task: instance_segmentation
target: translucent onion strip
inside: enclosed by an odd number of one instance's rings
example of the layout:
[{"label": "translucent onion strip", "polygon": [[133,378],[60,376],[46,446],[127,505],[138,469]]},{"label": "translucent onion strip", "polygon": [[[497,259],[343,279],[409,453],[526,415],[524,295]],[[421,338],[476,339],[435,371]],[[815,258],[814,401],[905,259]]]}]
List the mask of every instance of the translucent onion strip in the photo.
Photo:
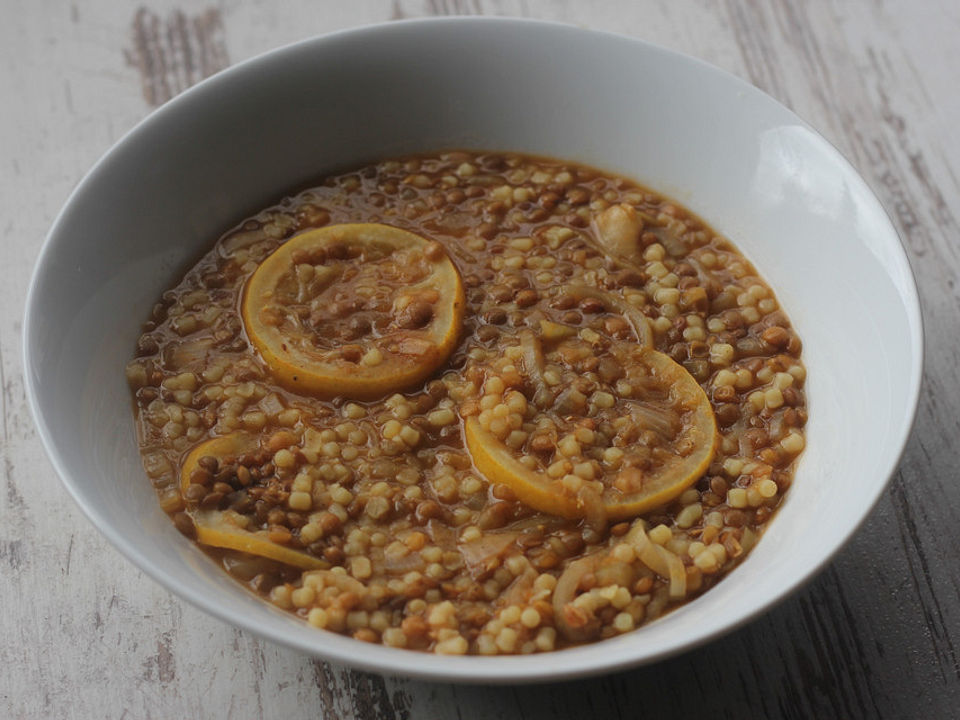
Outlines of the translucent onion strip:
[{"label": "translucent onion strip", "polygon": [[592,298],[600,301],[607,307],[611,307],[624,316],[635,332],[639,344],[646,347],[653,347],[653,334],[647,317],[638,309],[619,296],[590,286],[571,286],[568,291],[571,295],[579,300],[585,298]]},{"label": "translucent onion strip", "polygon": [[633,544],[640,559],[647,567],[662,577],[670,580],[670,597],[676,599],[686,597],[686,570],[682,561],[678,556],[665,548],[654,543],[647,536],[644,520],[638,520],[625,537],[625,541]]},{"label": "translucent onion strip", "polygon": [[572,604],[582,579],[595,571],[604,554],[595,554],[575,561],[569,564],[560,577],[554,590],[552,602],[557,627],[566,638],[573,642],[584,642],[593,638],[600,629],[600,623],[596,617]]}]

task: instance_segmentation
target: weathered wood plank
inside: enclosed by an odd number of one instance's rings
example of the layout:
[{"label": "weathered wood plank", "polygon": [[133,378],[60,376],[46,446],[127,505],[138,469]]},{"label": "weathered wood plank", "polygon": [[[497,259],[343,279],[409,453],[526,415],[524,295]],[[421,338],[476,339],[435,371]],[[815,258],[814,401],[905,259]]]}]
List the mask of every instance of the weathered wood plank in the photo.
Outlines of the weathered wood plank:
[{"label": "weathered wood plank", "polygon": [[135,14],[131,34],[131,47],[124,52],[127,64],[137,69],[141,75],[144,99],[151,107],[157,107],[200,80],[210,76],[229,65],[224,39],[220,10],[209,9],[191,17],[176,9],[165,20],[142,6]]},{"label": "weathered wood plank", "polygon": [[[0,494],[0,567],[10,582],[0,583],[0,713],[9,717],[191,717],[203,713],[227,717],[422,718],[652,717],[707,712],[718,718],[767,717],[953,718],[960,701],[960,484],[953,450],[960,414],[960,297],[958,293],[960,185],[960,98],[955,89],[960,58],[960,10],[947,0],[907,3],[683,0],[670,3],[414,0],[349,3],[222,3],[212,6],[158,0],[140,8],[98,0],[80,4],[43,5],[13,0],[0,27],[0,96],[17,100],[0,118],[1,203],[0,366],[3,484]],[[223,66],[307,35],[386,19],[464,13],[527,15],[623,32],[704,58],[742,76],[797,110],[850,158],[879,195],[905,240],[919,280],[928,332],[925,388],[914,434],[890,489],[854,540],[813,584],[738,633],[656,666],[585,681],[520,688],[459,687],[375,676],[315,661],[231,629],[171,597],[118,556],[74,508],[45,461],[26,407],[20,356],[21,321],[27,278],[44,232],[75,182],[105,149],[150,109]]]}]

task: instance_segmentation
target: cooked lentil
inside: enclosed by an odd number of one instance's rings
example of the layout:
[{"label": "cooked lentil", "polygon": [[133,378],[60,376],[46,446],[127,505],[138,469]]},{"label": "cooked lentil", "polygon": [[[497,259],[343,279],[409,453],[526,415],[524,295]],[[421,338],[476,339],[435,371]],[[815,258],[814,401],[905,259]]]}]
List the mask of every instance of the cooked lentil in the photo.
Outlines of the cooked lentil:
[{"label": "cooked lentil", "polygon": [[[229,232],[154,307],[126,373],[136,397],[136,422],[145,470],[178,530],[201,543],[210,518],[229,518],[235,544],[203,548],[250,589],[319,628],[386,645],[447,654],[540,653],[631,631],[711,588],[749,553],[790,484],[807,417],[800,341],[770,289],[732,245],[679,205],[627,180],[575,164],[513,154],[449,152],[387,161],[335,176],[254,215]],[[426,260],[450,256],[459,272],[466,298],[462,333],[446,364],[422,384],[374,401],[339,397],[321,399],[292,392],[251,347],[239,310],[244,286],[263,260],[296,234],[335,223],[383,223],[432,240]],[[585,486],[605,497],[639,488],[668,445],[676,451],[683,413],[641,391],[631,352],[642,344],[663,352],[688,371],[708,396],[719,438],[708,468],[666,504],[619,523],[600,512],[575,519],[541,513],[519,501],[509,484],[490,482],[474,465],[463,438],[462,419],[475,417],[528,468],[556,481],[557,492],[579,493]],[[335,288],[311,326],[318,348],[332,346],[348,360],[371,368],[384,361],[379,349],[363,342],[389,326],[412,332],[432,321],[435,299],[421,293],[391,317],[388,294],[404,286],[379,274],[369,290],[377,305],[365,310],[362,273],[338,294]],[[313,282],[327,257],[297,256],[298,281]],[[221,436],[234,438],[238,452],[204,455],[204,443]],[[259,555],[265,544],[291,551],[283,563]]]}]

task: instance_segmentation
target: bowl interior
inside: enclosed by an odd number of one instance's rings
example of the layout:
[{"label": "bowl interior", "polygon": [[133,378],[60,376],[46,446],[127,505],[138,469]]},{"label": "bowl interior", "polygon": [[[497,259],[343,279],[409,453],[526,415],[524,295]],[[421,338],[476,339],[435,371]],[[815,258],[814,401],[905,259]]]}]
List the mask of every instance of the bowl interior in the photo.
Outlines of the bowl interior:
[{"label": "bowl interior", "polygon": [[[84,511],[120,550],[167,587],[219,617],[308,652],[370,669],[454,680],[516,681],[584,674],[659,658],[736,626],[797,586],[835,552],[866,515],[895,466],[913,419],[921,367],[920,319],[913,278],[894,230],[865,183],[830,145],[779,104],[748,85],[703,63],[625,38],[563,26],[510,20],[463,19],[399,23],[336,34],[284,48],[224,72],[172,101],[127,135],[83,180],[58,218],[41,255],[28,300],[25,353],[29,392],[44,442],[59,474]],[[785,504],[757,549],[731,576],[704,596],[634,634],[548,657],[442,658],[372,646],[325,633],[304,632],[301,623],[250,596],[172,529],[140,466],[123,368],[152,303],[225,229],[248,214],[328,171],[404,153],[460,147],[511,150],[572,159],[635,178],[683,203],[739,246],[774,288],[805,343],[810,411],[808,446]]]}]

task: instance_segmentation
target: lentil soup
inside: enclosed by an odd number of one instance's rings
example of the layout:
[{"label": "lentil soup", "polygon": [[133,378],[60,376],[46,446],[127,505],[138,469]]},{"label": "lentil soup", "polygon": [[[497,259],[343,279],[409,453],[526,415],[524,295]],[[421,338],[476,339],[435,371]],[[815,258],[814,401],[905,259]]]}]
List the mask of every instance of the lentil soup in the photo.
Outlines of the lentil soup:
[{"label": "lentil soup", "polygon": [[626,633],[709,590],[751,550],[790,485],[806,419],[801,343],[769,287],[735,248],[687,210],[631,181],[576,164],[514,154],[450,152],[386,161],[332,177],[257,214],[230,231],[154,307],[126,373],[135,394],[136,425],[145,469],[173,523],[251,590],[319,628],[386,645],[447,654],[506,654],[548,651]]}]

